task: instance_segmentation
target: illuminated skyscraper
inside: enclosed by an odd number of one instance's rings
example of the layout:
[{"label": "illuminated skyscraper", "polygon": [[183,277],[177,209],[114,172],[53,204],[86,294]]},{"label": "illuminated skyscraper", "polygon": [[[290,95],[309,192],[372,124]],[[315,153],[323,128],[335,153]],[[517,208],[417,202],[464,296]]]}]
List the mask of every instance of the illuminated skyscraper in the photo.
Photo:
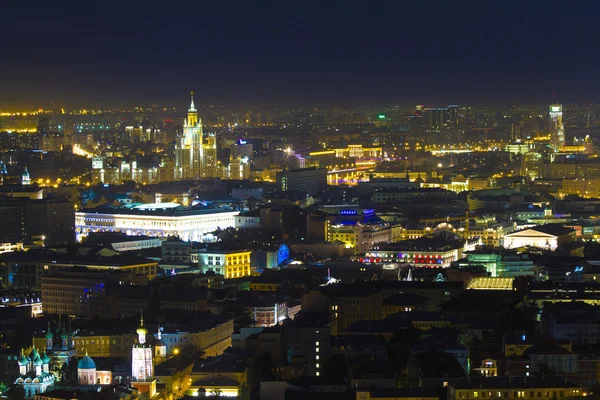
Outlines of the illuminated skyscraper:
[{"label": "illuminated skyscraper", "polygon": [[551,146],[554,152],[558,152],[561,147],[565,145],[565,135],[563,121],[562,116],[563,116],[561,104],[551,104],[549,108],[549,129]]},{"label": "illuminated skyscraper", "polygon": [[175,172],[174,176],[176,180],[183,179],[213,178],[218,177],[220,178],[224,172],[223,166],[218,163],[217,154],[217,138],[215,133],[204,133],[201,119],[199,118],[194,103],[193,92],[191,92],[191,102],[187,117],[184,121],[183,131],[181,136],[177,138],[175,156]]},{"label": "illuminated skyscraper", "polygon": [[221,171],[222,167],[219,165],[217,157],[217,139],[215,133],[209,133],[203,136],[201,148],[202,150],[200,164],[201,162],[201,177],[206,178],[210,178],[221,177]]},{"label": "illuminated skyscraper", "polygon": [[176,146],[175,175],[175,179],[193,179],[201,177],[201,164],[203,148],[203,135],[202,124],[194,104],[193,91],[191,93],[191,102],[187,117],[184,121],[183,132],[181,136],[177,138]]}]

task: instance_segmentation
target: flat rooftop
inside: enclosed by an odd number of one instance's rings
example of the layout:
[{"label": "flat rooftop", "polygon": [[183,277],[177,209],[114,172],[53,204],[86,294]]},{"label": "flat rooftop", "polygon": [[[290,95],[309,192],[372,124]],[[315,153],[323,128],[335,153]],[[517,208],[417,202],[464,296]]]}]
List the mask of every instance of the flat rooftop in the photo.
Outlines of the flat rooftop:
[{"label": "flat rooftop", "polygon": [[[128,215],[151,216],[176,217],[181,217],[201,215],[221,214],[228,213],[235,213],[239,214],[239,211],[227,209],[186,207],[179,205],[176,203],[158,203],[161,204],[167,204],[167,206],[162,208],[156,208],[155,202],[134,208],[128,208],[103,205],[95,208],[87,208],[75,214],[80,215],[84,214],[89,215],[95,214],[102,215]],[[172,205],[177,204],[177,206]]]}]

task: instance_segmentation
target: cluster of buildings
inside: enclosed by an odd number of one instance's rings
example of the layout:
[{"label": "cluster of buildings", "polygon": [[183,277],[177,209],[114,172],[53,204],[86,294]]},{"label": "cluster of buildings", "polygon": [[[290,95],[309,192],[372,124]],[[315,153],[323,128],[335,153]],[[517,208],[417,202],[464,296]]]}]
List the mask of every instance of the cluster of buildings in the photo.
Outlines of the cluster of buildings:
[{"label": "cluster of buildings", "polygon": [[[204,132],[202,121],[194,104],[193,92],[192,91],[190,107],[182,128],[182,133],[175,138],[174,156],[161,158],[145,165],[139,164],[136,158],[112,157],[108,160],[102,156],[92,157],[92,165],[93,183],[118,184],[124,181],[133,181],[143,184],[153,184],[164,182],[203,178],[246,179],[250,178],[250,165],[248,156],[239,151],[235,154],[231,154],[227,164],[222,163],[218,157],[217,139],[215,133]],[[143,138],[144,127],[131,127],[132,136],[140,138],[136,142],[147,142],[150,138]]]},{"label": "cluster of buildings", "polygon": [[[193,397],[226,397],[299,400],[306,398],[440,400],[502,398],[568,399],[592,394],[600,376],[600,269],[600,200],[595,199],[600,176],[590,136],[571,141],[565,133],[562,105],[508,112],[498,121],[493,110],[455,106],[384,110],[371,115],[337,115],[345,123],[327,122],[317,113],[258,124],[258,117],[213,116],[194,104],[194,95],[182,125],[154,110],[132,120],[69,124],[76,130],[60,137],[48,121],[41,139],[44,149],[32,155],[2,154],[0,201],[0,382],[9,382],[7,396],[18,390],[37,400],[85,398],[174,399]],[[45,178],[46,152],[67,153],[71,142],[71,157],[87,165],[68,178]]]}]

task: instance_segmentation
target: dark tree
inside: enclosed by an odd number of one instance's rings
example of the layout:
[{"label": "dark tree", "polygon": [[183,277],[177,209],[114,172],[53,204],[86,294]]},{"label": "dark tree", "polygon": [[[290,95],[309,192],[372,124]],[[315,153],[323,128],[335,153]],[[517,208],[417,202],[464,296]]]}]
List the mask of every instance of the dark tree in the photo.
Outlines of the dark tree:
[{"label": "dark tree", "polygon": [[22,385],[19,385],[13,384],[5,393],[8,399],[11,400],[25,400],[25,393],[24,389]]},{"label": "dark tree", "polygon": [[414,328],[408,328],[397,332],[391,337],[388,343],[388,355],[391,365],[395,365],[396,372],[400,373],[404,373],[408,364],[409,352],[411,348],[421,337],[421,331]]},{"label": "dark tree", "polygon": [[248,386],[244,383],[242,383],[239,388],[238,396],[238,400],[249,400],[251,399],[250,390]]},{"label": "dark tree", "polygon": [[78,372],[77,368],[78,364],[78,359],[74,356],[69,360],[68,364],[63,364],[61,371],[61,379],[60,384],[63,386],[68,386],[77,385],[78,381]]},{"label": "dark tree", "polygon": [[554,376],[555,372],[546,362],[540,362],[537,364],[537,368],[539,376],[544,377]]},{"label": "dark tree", "polygon": [[275,380],[275,373],[274,373],[276,366],[275,362],[272,356],[269,352],[263,352],[256,358],[255,362],[256,370],[258,371],[259,375],[262,380]]},{"label": "dark tree", "polygon": [[191,361],[196,361],[205,357],[206,353],[202,350],[192,345],[187,345],[181,350],[180,355]]},{"label": "dark tree", "polygon": [[323,376],[327,379],[333,382],[345,382],[348,377],[348,368],[345,357],[340,354],[331,355],[324,365]]}]

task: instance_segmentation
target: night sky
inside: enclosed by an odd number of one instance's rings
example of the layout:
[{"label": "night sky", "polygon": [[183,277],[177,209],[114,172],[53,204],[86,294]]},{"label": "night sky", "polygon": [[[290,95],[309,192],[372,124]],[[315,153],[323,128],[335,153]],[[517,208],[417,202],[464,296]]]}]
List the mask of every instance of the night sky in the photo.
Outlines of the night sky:
[{"label": "night sky", "polygon": [[551,101],[553,92],[561,102],[600,102],[599,42],[600,30],[597,18],[600,7],[596,2],[514,1],[322,1],[216,1],[122,2],[3,2],[0,23],[2,50],[0,58],[0,108],[35,107],[154,104],[183,106],[190,89],[197,91],[199,104],[217,102],[240,105],[265,104],[351,104],[522,103]]}]

